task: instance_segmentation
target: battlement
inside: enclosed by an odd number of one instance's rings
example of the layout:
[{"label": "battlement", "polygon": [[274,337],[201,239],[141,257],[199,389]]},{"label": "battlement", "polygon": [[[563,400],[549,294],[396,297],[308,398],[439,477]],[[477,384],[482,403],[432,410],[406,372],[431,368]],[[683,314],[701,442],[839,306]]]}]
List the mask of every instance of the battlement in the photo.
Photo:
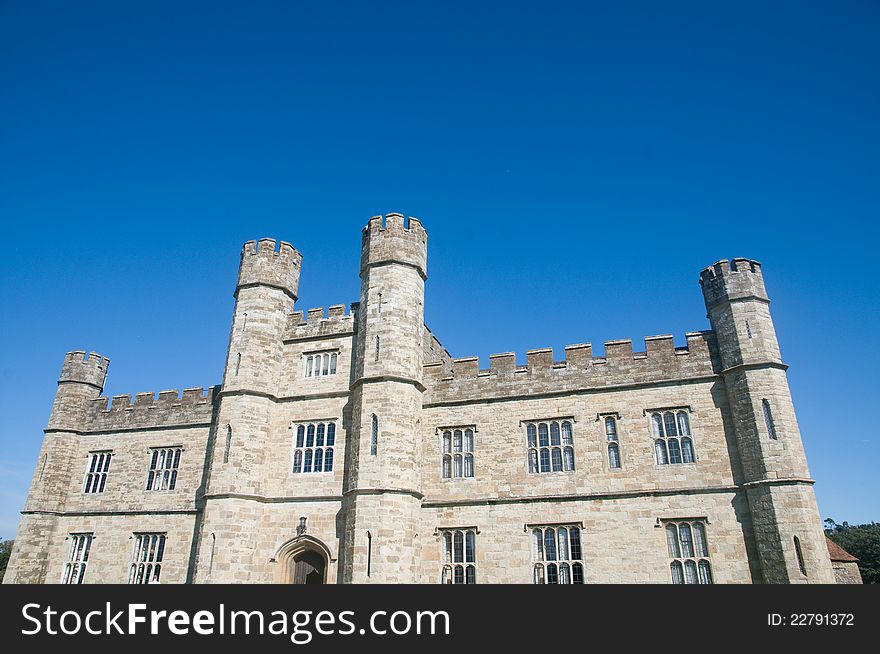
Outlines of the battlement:
[{"label": "battlement", "polygon": [[759,262],[743,258],[736,258],[731,261],[721,260],[703,270],[700,275],[700,284],[702,288],[707,308],[724,301],[734,299],[754,298],[769,301],[765,288],[761,266]]},{"label": "battlement", "polygon": [[264,238],[257,241],[248,241],[243,246],[236,293],[242,287],[257,285],[264,285],[284,290],[296,300],[302,260],[302,255],[289,243],[282,241],[276,250],[276,239]]},{"label": "battlement", "polygon": [[95,352],[86,355],[85,351],[73,351],[66,354],[63,362],[61,375],[58,383],[74,382],[88,384],[103,390],[104,384],[109,366],[109,359]]},{"label": "battlement", "polygon": [[531,349],[526,354],[527,365],[517,366],[515,353],[509,352],[489,355],[490,369],[480,370],[478,357],[454,358],[450,367],[435,361],[424,366],[424,377],[428,392],[426,403],[536,394],[546,392],[564,392],[612,386],[670,381],[715,375],[719,368],[714,359],[713,332],[687,332],[687,347],[676,348],[671,335],[645,337],[645,351],[634,353],[631,339],[605,342],[605,357],[593,356],[591,343],[565,346],[565,360],[554,360],[553,348]]},{"label": "battlement", "polygon": [[177,390],[159,391],[158,396],[152,392],[137,393],[133,402],[131,395],[116,395],[111,398],[104,396],[92,400],[90,409],[86,418],[86,431],[104,431],[198,424],[205,424],[211,421],[214,400],[220,389],[220,385],[207,388],[186,388],[182,393]]},{"label": "battlement", "polygon": [[373,216],[363,230],[361,262],[361,276],[369,266],[391,263],[400,263],[414,267],[425,279],[427,268],[427,233],[419,219],[411,217],[406,221],[402,213],[390,213],[383,216]]},{"label": "battlement", "polygon": [[356,317],[359,303],[352,303],[347,314],[344,304],[331,305],[326,312],[324,307],[310,309],[306,312],[296,311],[289,315],[283,339],[285,341],[303,340],[350,333],[354,331],[356,324]]}]

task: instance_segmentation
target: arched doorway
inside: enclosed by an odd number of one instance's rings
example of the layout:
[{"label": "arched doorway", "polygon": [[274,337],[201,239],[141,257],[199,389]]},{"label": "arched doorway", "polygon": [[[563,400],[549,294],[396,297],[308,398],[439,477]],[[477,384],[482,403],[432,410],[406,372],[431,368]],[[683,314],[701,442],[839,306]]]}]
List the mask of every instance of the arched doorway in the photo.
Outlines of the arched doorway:
[{"label": "arched doorway", "polygon": [[289,584],[327,584],[328,573],[333,573],[330,569],[330,564],[335,561],[329,549],[321,540],[302,534],[281,545],[272,561],[277,565],[274,576],[276,583]]},{"label": "arched doorway", "polygon": [[291,559],[292,570],[290,572],[290,579],[292,584],[321,584],[325,583],[325,561],[323,556],[314,550],[307,549],[295,555]]}]

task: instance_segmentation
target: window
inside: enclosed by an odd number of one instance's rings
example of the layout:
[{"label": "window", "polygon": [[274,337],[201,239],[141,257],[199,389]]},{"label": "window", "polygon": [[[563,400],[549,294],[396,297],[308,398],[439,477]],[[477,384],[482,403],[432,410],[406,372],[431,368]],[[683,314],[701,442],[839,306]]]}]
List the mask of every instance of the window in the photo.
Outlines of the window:
[{"label": "window", "polygon": [[584,584],[584,578],[580,532],[579,526],[547,526],[532,528],[534,566],[533,571],[533,584]]},{"label": "window", "polygon": [[762,407],[765,424],[770,439],[774,440],[778,439],[773,419],[770,405],[768,399],[762,399]]},{"label": "window", "polygon": [[93,537],[92,533],[69,534],[70,545],[67,562],[66,561],[62,583],[65,584],[82,584],[86,569]]},{"label": "window", "polygon": [[137,533],[133,535],[135,540],[132,555],[129,579],[129,584],[138,584],[159,583],[166,540],[165,533]]},{"label": "window", "polygon": [[613,469],[617,469],[621,468],[621,463],[620,450],[618,438],[617,419],[615,416],[606,416],[604,419],[604,428],[607,444],[609,467]]},{"label": "window", "polygon": [[474,460],[473,456],[475,428],[469,427],[462,428],[444,429],[442,433],[442,475],[444,479],[465,477],[470,478],[474,477]]},{"label": "window", "polygon": [[175,489],[181,453],[181,447],[166,448],[152,449],[146,489],[148,491],[171,490]]},{"label": "window", "polygon": [[232,441],[232,430],[231,425],[227,425],[225,446],[223,460],[224,463],[228,463],[229,457]]},{"label": "window", "polygon": [[705,527],[704,521],[677,521],[667,523],[665,527],[670,568],[673,584],[713,584]]},{"label": "window", "polygon": [[308,378],[331,375],[335,375],[337,371],[338,356],[338,352],[324,352],[320,353],[315,353],[304,355],[304,377]]},{"label": "window", "polygon": [[476,584],[475,529],[445,529],[440,531],[442,550],[442,557],[441,584]]},{"label": "window", "polygon": [[331,472],[333,468],[336,424],[333,420],[325,422],[305,423],[296,425],[292,473]]},{"label": "window", "polygon": [[372,414],[371,419],[371,431],[370,450],[370,454],[373,456],[377,455],[378,445],[379,430],[378,421],[376,414]]},{"label": "window", "polygon": [[526,422],[529,473],[570,472],[575,470],[572,428],[572,421],[568,420],[560,421]]},{"label": "window", "polygon": [[806,566],[802,550],[800,541],[798,537],[794,535],[793,539],[795,551],[799,569],[802,575],[807,576],[807,571]]},{"label": "window", "polygon": [[90,460],[85,479],[83,492],[91,494],[102,493],[104,490],[113,452],[107,451],[90,453]]},{"label": "window", "polygon": [[380,336],[377,335],[375,338],[375,353],[374,357],[377,362],[379,361],[380,357]]},{"label": "window", "polygon": [[695,463],[695,457],[688,413],[683,410],[650,413],[656,460],[658,465],[689,463]]}]

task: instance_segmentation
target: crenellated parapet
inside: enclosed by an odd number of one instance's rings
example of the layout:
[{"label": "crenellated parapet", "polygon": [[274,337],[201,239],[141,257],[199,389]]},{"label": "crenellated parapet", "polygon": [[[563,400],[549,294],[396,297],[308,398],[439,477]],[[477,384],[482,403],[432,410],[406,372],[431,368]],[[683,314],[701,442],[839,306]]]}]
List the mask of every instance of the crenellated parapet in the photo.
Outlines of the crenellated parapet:
[{"label": "crenellated parapet", "polygon": [[567,392],[588,389],[709,377],[717,374],[718,366],[714,354],[714,334],[709,331],[687,333],[687,347],[676,348],[671,335],[645,337],[645,351],[634,353],[631,339],[605,342],[605,357],[593,356],[591,343],[566,346],[564,360],[555,360],[552,348],[530,350],[526,354],[526,365],[516,365],[516,353],[491,354],[489,368],[480,370],[478,357],[452,359],[451,369],[440,361],[424,365],[424,378],[427,388],[425,404],[547,393]]},{"label": "crenellated parapet", "polygon": [[99,392],[103,389],[109,366],[109,359],[95,352],[86,355],[85,351],[74,351],[66,354],[62,367],[59,383],[64,383],[68,382],[86,384],[97,388]]},{"label": "crenellated parapet", "polygon": [[747,299],[754,299],[769,301],[766,291],[760,262],[743,258],[736,258],[731,261],[721,260],[703,270],[700,275],[700,281],[707,307],[712,307],[724,301]]},{"label": "crenellated parapet", "polygon": [[362,278],[367,268],[388,263],[399,263],[411,266],[417,270],[424,280],[427,273],[427,233],[419,220],[411,217],[407,223],[403,214],[390,213],[383,216],[375,216],[370,219],[362,234],[361,274]]},{"label": "crenellated parapet", "polygon": [[160,427],[177,426],[205,425],[211,422],[214,403],[221,386],[214,386],[207,389],[201,388],[188,388],[181,392],[177,390],[160,391],[157,396],[154,392],[137,393],[133,399],[131,395],[114,395],[111,399],[105,396],[92,399],[83,429],[88,432],[119,431]]},{"label": "crenellated parapet", "polygon": [[357,324],[356,320],[359,303],[352,303],[348,313],[344,304],[331,305],[326,311],[324,307],[310,309],[306,312],[297,311],[290,314],[284,334],[284,342],[290,342],[351,334],[356,330]]},{"label": "crenellated parapet", "polygon": [[248,241],[243,245],[236,292],[243,287],[264,286],[281,289],[296,301],[302,260],[302,255],[289,243],[281,241],[276,250],[276,239],[264,238],[257,241]]}]

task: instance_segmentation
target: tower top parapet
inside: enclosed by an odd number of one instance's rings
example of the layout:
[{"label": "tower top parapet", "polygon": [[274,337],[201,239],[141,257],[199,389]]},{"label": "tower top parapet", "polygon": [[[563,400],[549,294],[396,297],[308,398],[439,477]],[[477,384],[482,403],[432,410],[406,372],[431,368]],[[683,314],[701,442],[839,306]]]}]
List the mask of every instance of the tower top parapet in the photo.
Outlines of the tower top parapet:
[{"label": "tower top parapet", "polygon": [[280,289],[296,300],[302,260],[302,255],[289,243],[282,241],[276,250],[276,239],[264,238],[257,240],[248,241],[243,245],[236,292],[243,287],[262,285]]},{"label": "tower top parapet", "polygon": [[707,309],[725,301],[744,299],[755,299],[765,301],[769,301],[765,288],[761,265],[758,261],[742,258],[736,258],[731,261],[721,260],[703,270],[700,275],[700,283],[703,293]]},{"label": "tower top parapet", "polygon": [[363,230],[361,262],[361,276],[371,266],[395,263],[411,266],[425,279],[427,268],[427,234],[420,220],[411,217],[406,221],[404,215],[399,213],[390,213],[383,216],[373,216]]},{"label": "tower top parapet", "polygon": [[80,383],[92,386],[102,391],[105,383],[110,359],[92,351],[87,357],[85,351],[73,351],[66,354],[63,364],[59,383]]}]

